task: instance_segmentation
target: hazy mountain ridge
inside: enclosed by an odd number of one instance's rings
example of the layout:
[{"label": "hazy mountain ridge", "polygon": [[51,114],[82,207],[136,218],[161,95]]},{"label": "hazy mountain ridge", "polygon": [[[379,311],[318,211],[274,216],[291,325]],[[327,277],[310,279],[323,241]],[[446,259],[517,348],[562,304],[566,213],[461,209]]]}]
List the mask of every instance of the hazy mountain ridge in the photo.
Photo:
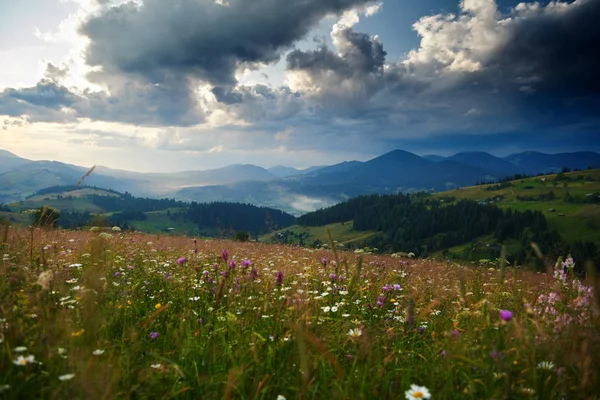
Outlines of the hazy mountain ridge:
[{"label": "hazy mountain ridge", "polygon": [[280,178],[282,178],[312,173],[323,168],[325,168],[328,166],[315,166],[304,169],[299,169],[280,165],[268,168],[266,170]]},{"label": "hazy mountain ridge", "polygon": [[[498,158],[486,152],[470,152],[458,153],[450,157],[430,155],[422,157],[403,150],[395,150],[367,161],[348,161],[329,166],[312,167],[304,170],[281,166],[268,169],[249,164],[245,165],[236,164],[216,169],[178,172],[174,173],[142,173],[112,169],[100,166],[85,180],[86,184],[129,193],[137,196],[168,197],[186,201],[220,201],[241,202],[277,208],[297,214],[334,204],[358,195],[376,193],[389,193],[423,191],[435,192],[473,185],[477,182],[495,180],[518,173],[534,174],[560,171],[563,167],[584,169],[588,167],[600,168],[600,154],[589,152],[546,154],[535,152],[525,152]],[[0,202],[9,202],[21,199],[43,188],[55,185],[73,184],[89,169],[58,162],[26,160],[3,150],[0,154]]]}]

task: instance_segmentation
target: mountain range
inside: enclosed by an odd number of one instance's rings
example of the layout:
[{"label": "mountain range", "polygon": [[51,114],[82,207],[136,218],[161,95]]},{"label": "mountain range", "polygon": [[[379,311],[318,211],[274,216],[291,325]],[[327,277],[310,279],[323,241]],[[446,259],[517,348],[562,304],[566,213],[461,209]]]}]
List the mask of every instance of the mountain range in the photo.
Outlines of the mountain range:
[{"label": "mountain range", "polygon": [[[434,155],[420,156],[401,150],[395,150],[364,162],[350,161],[328,166],[316,166],[303,170],[282,166],[267,169],[253,165],[231,165],[223,168],[169,173],[142,173],[119,170],[98,166],[85,180],[85,184],[130,193],[136,196],[173,198],[178,200],[203,202],[220,201],[241,202],[276,208],[292,213],[297,214],[328,206],[361,194],[425,191],[433,192],[473,185],[477,182],[498,179],[516,174],[534,174],[558,172],[564,168],[575,169],[600,168],[600,154],[592,152],[546,154],[532,151],[499,157],[483,152],[466,152],[447,157]],[[53,161],[34,161],[25,159],[0,149],[0,203],[19,201],[41,189],[52,186],[75,184],[90,168]]]}]

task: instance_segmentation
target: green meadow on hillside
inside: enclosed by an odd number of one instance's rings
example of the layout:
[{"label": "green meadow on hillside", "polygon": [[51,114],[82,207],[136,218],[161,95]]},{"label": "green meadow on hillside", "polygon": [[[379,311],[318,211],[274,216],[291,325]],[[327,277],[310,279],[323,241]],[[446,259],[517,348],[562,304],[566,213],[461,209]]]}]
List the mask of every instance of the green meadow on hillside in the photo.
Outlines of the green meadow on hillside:
[{"label": "green meadow on hillside", "polygon": [[366,240],[373,236],[375,232],[367,231],[358,231],[353,228],[353,220],[341,223],[334,223],[323,226],[316,227],[295,225],[285,228],[276,232],[263,235],[258,239],[262,242],[280,242],[286,244],[295,244],[312,245],[316,243],[328,245],[329,239],[328,229],[337,244],[342,246],[355,245],[360,245]]},{"label": "green meadow on hillside", "polygon": [[[457,199],[469,199],[479,201],[490,201],[502,208],[511,208],[518,211],[530,210],[543,212],[549,224],[560,232],[566,240],[573,241],[581,240],[590,241],[600,244],[600,202],[595,204],[569,203],[564,201],[567,194],[578,200],[582,200],[600,194],[600,170],[591,170],[562,173],[563,179],[557,179],[557,174],[533,177],[510,182],[510,186],[505,187],[501,184],[493,184],[467,187],[431,195],[435,198],[451,196]],[[554,195],[554,199],[527,200],[522,198],[539,198],[544,195],[548,196],[551,191]]]}]

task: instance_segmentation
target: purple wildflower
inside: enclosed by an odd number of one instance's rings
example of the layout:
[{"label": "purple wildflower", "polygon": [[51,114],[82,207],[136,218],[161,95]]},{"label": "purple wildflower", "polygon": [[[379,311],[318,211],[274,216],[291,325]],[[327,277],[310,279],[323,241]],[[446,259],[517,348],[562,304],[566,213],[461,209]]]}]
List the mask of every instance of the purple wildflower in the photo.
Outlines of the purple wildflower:
[{"label": "purple wildflower", "polygon": [[179,259],[178,257],[177,263],[180,265],[186,262],[186,261],[185,257],[180,257]]},{"label": "purple wildflower", "polygon": [[118,272],[117,270],[114,274],[115,277],[118,277],[120,274],[119,270]]},{"label": "purple wildflower", "polygon": [[154,340],[158,338],[159,334],[158,332],[150,332],[151,333],[149,335],[150,339]]},{"label": "purple wildflower", "polygon": [[281,286],[283,284],[284,276],[283,272],[282,271],[278,271],[277,273],[276,282],[277,286]]},{"label": "purple wildflower", "polygon": [[505,310],[500,310],[499,315],[501,320],[505,322],[507,322],[511,321],[513,317],[513,313],[511,311]]},{"label": "purple wildflower", "polygon": [[221,256],[224,262],[227,263],[229,256],[229,252],[228,254],[227,250],[223,250]]},{"label": "purple wildflower", "polygon": [[254,280],[258,278],[258,270],[256,268],[252,268],[250,275],[251,279]]},{"label": "purple wildflower", "polygon": [[393,288],[395,291],[399,291],[403,289],[402,288],[400,284],[395,284],[394,283]]},{"label": "purple wildflower", "polygon": [[330,279],[330,280],[334,281],[336,277],[336,275],[332,273],[329,275]]},{"label": "purple wildflower", "polygon": [[244,259],[241,264],[242,267],[247,267],[251,265],[251,261],[247,259]]}]

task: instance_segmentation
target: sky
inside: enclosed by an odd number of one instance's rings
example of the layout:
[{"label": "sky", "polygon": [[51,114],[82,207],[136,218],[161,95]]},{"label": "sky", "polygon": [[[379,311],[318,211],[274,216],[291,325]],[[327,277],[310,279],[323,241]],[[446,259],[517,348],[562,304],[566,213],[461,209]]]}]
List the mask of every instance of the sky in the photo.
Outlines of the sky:
[{"label": "sky", "polygon": [[600,32],[600,0],[522,2],[507,0],[132,0],[0,0],[0,148],[25,158],[56,160],[84,166],[99,165],[141,172],[161,172],[216,168],[232,164],[283,165],[301,168],[350,160],[367,160],[397,148],[420,154],[450,155],[461,151],[485,151],[498,156],[532,150],[550,153],[585,150],[600,152]]}]

